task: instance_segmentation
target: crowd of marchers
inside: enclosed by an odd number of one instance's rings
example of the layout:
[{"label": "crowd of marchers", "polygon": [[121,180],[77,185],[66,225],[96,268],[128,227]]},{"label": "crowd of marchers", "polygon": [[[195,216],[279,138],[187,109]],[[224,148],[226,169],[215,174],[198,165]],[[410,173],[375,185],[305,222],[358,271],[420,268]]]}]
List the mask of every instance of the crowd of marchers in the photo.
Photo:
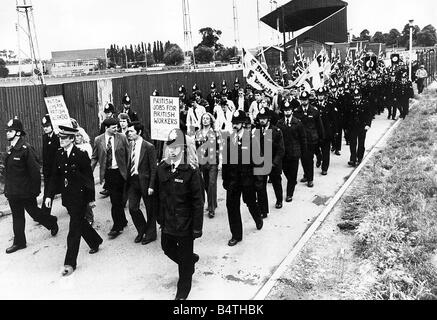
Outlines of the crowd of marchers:
[{"label": "crowd of marchers", "polygon": [[[186,299],[191,289],[192,278],[199,256],[193,252],[194,240],[202,236],[205,202],[208,218],[216,217],[218,178],[220,172],[226,196],[226,208],[231,236],[228,245],[233,247],[243,240],[243,228],[241,214],[241,200],[245,203],[258,230],[262,229],[270,209],[267,188],[271,182],[275,196],[275,208],[280,211],[284,202],[292,202],[298,180],[310,188],[314,187],[315,168],[320,169],[322,177],[328,175],[331,157],[340,155],[345,144],[349,147],[350,156],[348,165],[354,167],[362,161],[365,154],[365,139],[375,116],[387,112],[387,119],[395,120],[399,110],[400,118],[405,119],[409,112],[409,99],[415,96],[405,66],[401,64],[395,67],[372,70],[336,70],[324,87],[308,91],[303,87],[292,86],[280,90],[277,95],[270,97],[248,85],[243,88],[237,78],[231,90],[223,80],[220,90],[214,82],[210,86],[210,92],[204,96],[195,83],[190,96],[184,86],[179,87],[180,115],[180,127],[171,131],[166,142],[152,140],[135,110],[135,104],[126,93],[117,112],[113,104],[107,104],[104,109],[106,119],[101,123],[100,134],[92,143],[84,129],[73,118],[70,126],[60,126],[56,135],[49,114],[42,119],[43,135],[42,169],[44,182],[42,207],[38,207],[37,198],[41,191],[40,162],[33,147],[25,140],[26,133],[20,120],[16,117],[7,123],[6,133],[9,144],[4,163],[5,191],[12,213],[14,241],[5,253],[11,254],[26,247],[25,226],[25,212],[56,236],[59,230],[56,217],[51,214],[54,197],[59,193],[70,218],[67,246],[62,276],[68,276],[76,270],[81,237],[90,246],[89,254],[96,254],[103,240],[93,227],[95,202],[95,184],[93,173],[98,164],[100,182],[103,186],[102,196],[110,198],[112,223],[107,239],[114,240],[122,233],[128,223],[125,211],[126,206],[138,234],[131,237],[134,243],[146,245],[157,240],[157,224],[161,231],[161,245],[165,254],[179,266],[176,299]],[[140,208],[141,199],[146,207],[145,215]],[[299,179],[298,174],[300,163],[304,175]],[[286,180],[285,193],[282,182],[283,175]],[[160,96],[156,89],[153,96]]]}]

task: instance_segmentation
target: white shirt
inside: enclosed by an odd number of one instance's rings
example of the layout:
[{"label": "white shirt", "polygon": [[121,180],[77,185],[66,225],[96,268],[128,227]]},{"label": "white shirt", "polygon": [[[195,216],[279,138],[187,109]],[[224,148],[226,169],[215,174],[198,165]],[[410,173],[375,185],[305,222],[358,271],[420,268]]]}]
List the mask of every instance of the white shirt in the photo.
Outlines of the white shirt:
[{"label": "white shirt", "polygon": [[174,173],[180,164],[181,162],[181,158],[175,162],[171,162],[171,165],[175,164],[174,165],[175,170],[172,170],[172,173]]},{"label": "white shirt", "polygon": [[[221,131],[221,132],[225,131],[232,132],[232,123],[233,111],[230,106],[226,106],[226,108],[224,112],[223,109],[221,105],[216,105],[213,112],[217,115],[216,124],[216,128],[214,129]],[[223,127],[224,124],[224,129]]]},{"label": "white shirt", "polygon": [[245,100],[244,96],[239,96],[238,101],[238,110],[240,110],[244,111]]},{"label": "white shirt", "polygon": [[260,109],[262,108],[261,106],[261,102],[258,103],[255,99],[255,101],[253,101],[249,109],[249,116],[251,120],[252,123],[254,123],[256,118],[258,114]]},{"label": "white shirt", "polygon": [[206,113],[206,109],[202,106],[200,105],[196,105],[196,110],[192,107],[189,108],[187,116],[187,121],[188,135],[193,135],[195,132],[195,128],[200,128],[200,123],[202,115]]},{"label": "white shirt", "polygon": [[73,144],[69,144],[71,145],[65,150],[65,148],[64,151],[66,151],[67,155],[67,158],[71,157],[70,156],[71,150],[72,152]]},{"label": "white shirt", "polygon": [[134,170],[133,175],[138,175],[138,169],[140,157],[142,143],[143,141],[142,137],[140,137],[135,141],[131,142],[131,147],[133,143],[134,145],[135,143],[135,159]]},{"label": "white shirt", "polygon": [[116,161],[115,152],[115,136],[110,136],[106,134],[105,135],[105,148],[107,148],[108,142],[111,137],[112,151],[112,164],[110,168],[106,168],[109,169],[118,169],[118,166]]}]

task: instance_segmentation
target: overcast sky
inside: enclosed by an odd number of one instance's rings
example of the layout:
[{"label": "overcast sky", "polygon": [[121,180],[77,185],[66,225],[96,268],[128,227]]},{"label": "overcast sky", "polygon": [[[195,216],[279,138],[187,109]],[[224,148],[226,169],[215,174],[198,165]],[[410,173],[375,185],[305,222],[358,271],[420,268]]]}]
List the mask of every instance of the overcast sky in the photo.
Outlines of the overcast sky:
[{"label": "overcast sky", "polygon": [[[35,20],[42,58],[51,58],[51,51],[108,47],[112,42],[121,45],[142,42],[152,42],[156,40],[176,42],[183,48],[183,38],[182,0],[33,0]],[[437,0],[348,0],[348,27],[351,33],[357,35],[366,27],[372,34],[376,31],[388,32],[390,28],[394,27],[401,31],[409,19],[414,19],[416,24],[421,28],[428,24],[432,24],[437,28]],[[234,42],[232,0],[189,0],[194,45],[200,41],[199,28],[210,26],[223,31],[221,42],[227,46],[232,46]],[[241,45],[248,47],[256,47],[258,43],[257,0],[237,0]],[[0,49],[9,49],[16,50],[17,45],[15,0],[1,0],[0,15]],[[261,44],[272,45],[272,29],[261,22]],[[261,17],[271,11],[270,0],[259,0]],[[285,0],[278,0],[278,5],[289,2]]]}]

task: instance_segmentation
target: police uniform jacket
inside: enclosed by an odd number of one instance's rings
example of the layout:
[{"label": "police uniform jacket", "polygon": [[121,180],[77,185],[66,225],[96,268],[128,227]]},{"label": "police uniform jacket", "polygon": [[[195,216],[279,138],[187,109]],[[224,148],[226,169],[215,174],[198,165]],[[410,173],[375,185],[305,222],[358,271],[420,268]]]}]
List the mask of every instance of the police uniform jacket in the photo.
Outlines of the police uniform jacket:
[{"label": "police uniform jacket", "polygon": [[219,94],[217,92],[213,93],[212,92],[207,95],[206,100],[208,103],[208,107],[205,106],[205,107],[207,111],[208,112],[212,114],[216,103],[216,98],[219,98]]},{"label": "police uniform jacket", "polygon": [[139,121],[139,119],[138,114],[131,109],[127,110],[122,109],[120,112],[120,113],[124,113],[128,114],[129,117],[131,122],[135,122]]},{"label": "police uniform jacket", "polygon": [[299,118],[304,126],[306,134],[307,142],[309,145],[313,145],[318,144],[320,140],[324,140],[325,135],[322,121],[321,119],[319,110],[311,105],[308,105],[307,112],[304,112],[302,105],[293,112],[293,117]]},{"label": "police uniform jacket", "polygon": [[50,138],[48,134],[44,134],[43,137],[42,153],[43,157],[43,174],[45,178],[49,177],[51,173],[55,157],[57,151],[60,147],[59,137],[58,137],[54,132]]},{"label": "police uniform jacket", "polygon": [[5,182],[4,191],[6,198],[21,198],[25,199],[30,198],[36,198],[41,192],[41,182],[40,167],[35,150],[26,142],[21,137],[15,145],[7,151],[4,161],[4,169],[3,174],[5,178]]},{"label": "police uniform jacket", "polygon": [[348,114],[347,113],[348,122],[347,122],[350,130],[358,129],[362,130],[367,126],[371,126],[373,116],[371,113],[370,106],[368,102],[364,100],[359,101],[353,101],[350,107]]},{"label": "police uniform jacket", "polygon": [[278,121],[277,126],[282,132],[284,143],[285,152],[284,157],[284,161],[297,158],[301,158],[302,154],[306,152],[307,146],[307,142],[305,129],[301,121],[297,118],[293,116],[289,125],[286,124],[285,118]]},{"label": "police uniform jacket", "polygon": [[407,81],[407,82],[403,84],[401,83],[396,87],[396,91],[395,96],[396,94],[397,100],[401,103],[408,103],[408,102],[410,98],[414,98],[414,91],[412,85],[413,84],[409,81]]},{"label": "police uniform jacket", "polygon": [[338,109],[334,103],[334,102],[331,98],[329,101],[325,102],[323,106],[318,102],[317,107],[320,112],[324,130],[325,134],[325,139],[332,141],[336,132],[338,128]]},{"label": "police uniform jacket", "polygon": [[188,236],[198,237],[202,235],[204,202],[201,188],[200,171],[193,166],[188,164],[180,164],[174,173],[172,173],[170,164],[163,160],[159,165],[157,169],[155,188],[157,198],[157,221],[160,225],[163,232],[170,235],[183,237]]},{"label": "police uniform jacket", "polygon": [[269,125],[271,126],[267,130],[271,130],[271,137],[268,138],[267,134],[263,133],[262,129],[258,129],[259,133],[260,141],[260,148],[261,156],[265,156],[266,145],[270,144],[272,147],[272,164],[278,171],[282,170],[282,162],[285,152],[284,141],[282,133],[280,129],[273,125]]},{"label": "police uniform jacket", "polygon": [[86,151],[81,150],[75,146],[73,146],[68,158],[67,153],[63,148],[57,151],[47,194],[48,197],[52,199],[56,193],[56,184],[61,185],[62,204],[64,207],[79,206],[95,201],[95,185],[89,157]]},{"label": "police uniform jacket", "polygon": [[[240,140],[235,132],[227,136],[224,140],[224,149],[226,152],[223,156],[222,174],[223,186],[226,190],[242,186],[253,186],[256,180],[254,174],[254,169],[261,164],[255,165],[253,155],[260,155],[260,149],[259,142],[256,138],[252,136],[251,130],[243,129],[244,132]],[[231,152],[238,152],[238,158],[233,155],[231,157]],[[247,163],[245,163],[244,159],[248,159]],[[231,161],[235,159],[237,161]]]}]

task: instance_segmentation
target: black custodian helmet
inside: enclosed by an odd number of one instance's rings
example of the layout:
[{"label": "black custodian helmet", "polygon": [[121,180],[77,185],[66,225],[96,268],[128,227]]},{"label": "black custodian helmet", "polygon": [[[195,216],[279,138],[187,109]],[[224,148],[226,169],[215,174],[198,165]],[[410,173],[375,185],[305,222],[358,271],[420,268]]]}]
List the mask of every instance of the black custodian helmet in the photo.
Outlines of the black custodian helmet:
[{"label": "black custodian helmet", "polygon": [[237,110],[233,115],[232,120],[232,124],[245,123],[246,119],[246,115],[244,111],[240,110]]},{"label": "black custodian helmet", "polygon": [[13,120],[12,118],[9,122],[8,122],[6,127],[6,131],[9,131],[14,130],[18,132],[21,132],[21,135],[25,135],[25,133],[24,128],[22,123],[18,118],[16,115]]}]

